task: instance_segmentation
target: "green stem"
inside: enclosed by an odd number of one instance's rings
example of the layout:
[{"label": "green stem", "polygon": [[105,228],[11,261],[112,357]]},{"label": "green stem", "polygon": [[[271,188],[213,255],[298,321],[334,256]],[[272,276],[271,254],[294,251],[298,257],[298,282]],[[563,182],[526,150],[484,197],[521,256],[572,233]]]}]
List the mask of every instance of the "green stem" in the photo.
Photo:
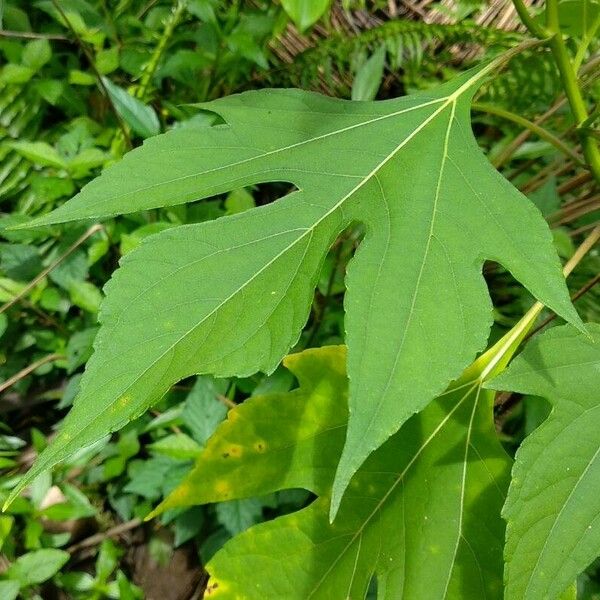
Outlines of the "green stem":
[{"label": "green stem", "polygon": [[[541,302],[536,302],[511,330],[505,334],[502,338],[475,361],[473,367],[480,372],[479,379],[484,381],[498,375],[508,364],[521,343],[527,336],[544,306]],[[571,258],[564,266],[563,273],[566,278],[600,238],[600,226],[597,226],[578,248]]]},{"label": "green stem", "polygon": [[524,3],[523,0],[513,0],[513,4],[522,22],[531,34],[540,39],[545,39],[548,37],[548,33],[545,28],[541,25],[532,17]]},{"label": "green stem", "polygon": [[548,30],[553,33],[559,32],[560,27],[559,23],[558,0],[546,0],[546,9],[545,13],[546,19],[546,26]]},{"label": "green stem", "polygon": [[[563,85],[565,93],[575,120],[576,127],[579,128],[588,120],[588,114],[581,90],[578,84],[576,74],[569,58],[566,46],[560,32],[556,32],[551,39],[549,44],[559,71]],[[600,183],[600,150],[595,139],[581,129],[582,139],[582,148],[584,156],[592,174],[598,183]]]},{"label": "green stem", "polygon": [[178,0],[173,8],[172,12],[166,23],[162,34],[158,44],[155,48],[153,53],[150,59],[143,68],[143,70],[139,85],[135,91],[135,96],[142,100],[147,100],[146,95],[148,91],[151,80],[157,69],[168,43],[172,36],[176,27],[181,19],[185,6],[185,0]]},{"label": "green stem", "polygon": [[582,166],[583,162],[577,154],[556,136],[537,124],[525,118],[510,111],[497,107],[483,103],[473,103],[472,107],[476,110],[490,114],[495,115],[515,123],[526,129],[534,133],[539,137],[552,145],[558,150]]},{"label": "green stem", "polygon": [[548,42],[560,75],[565,93],[575,120],[575,124],[581,133],[583,153],[589,168],[596,181],[600,184],[600,150],[594,138],[588,135],[586,131],[579,129],[588,119],[588,113],[581,89],[578,83],[576,71],[570,59],[560,28],[558,5],[558,0],[546,0],[546,21],[547,27],[552,36]]}]

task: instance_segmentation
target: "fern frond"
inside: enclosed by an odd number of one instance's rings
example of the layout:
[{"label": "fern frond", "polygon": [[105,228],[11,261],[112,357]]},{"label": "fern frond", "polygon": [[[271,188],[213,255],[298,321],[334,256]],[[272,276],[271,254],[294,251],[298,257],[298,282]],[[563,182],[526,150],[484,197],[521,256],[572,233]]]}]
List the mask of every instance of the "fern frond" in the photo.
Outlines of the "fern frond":
[{"label": "fern frond", "polygon": [[41,101],[28,92],[26,86],[14,85],[7,85],[0,92],[0,165],[0,201],[3,201],[17,194],[27,186],[27,178],[33,168],[30,162],[23,158],[10,147],[7,143],[24,138],[34,138],[40,121]]},{"label": "fern frond", "polygon": [[[277,77],[280,84],[287,74],[285,83],[302,87],[314,87],[314,82],[319,80],[326,89],[337,93],[348,84],[348,75],[353,72],[366,56],[382,45],[386,48],[388,65],[392,72],[402,71],[406,74],[415,74],[425,62],[440,62],[441,48],[457,50],[457,46],[478,47],[491,49],[511,46],[522,38],[521,34],[488,27],[484,27],[468,22],[453,24],[432,24],[408,20],[392,20],[354,35],[339,31],[320,41],[313,47],[298,54],[291,63],[278,70]],[[447,62],[454,60],[450,54]]]},{"label": "fern frond", "polygon": [[543,46],[526,50],[514,56],[505,70],[492,80],[488,84],[482,91],[481,97],[485,97],[486,101],[503,107],[510,107],[512,111],[526,116],[538,114],[548,108],[561,92],[562,86],[559,74],[554,61],[549,50]]}]

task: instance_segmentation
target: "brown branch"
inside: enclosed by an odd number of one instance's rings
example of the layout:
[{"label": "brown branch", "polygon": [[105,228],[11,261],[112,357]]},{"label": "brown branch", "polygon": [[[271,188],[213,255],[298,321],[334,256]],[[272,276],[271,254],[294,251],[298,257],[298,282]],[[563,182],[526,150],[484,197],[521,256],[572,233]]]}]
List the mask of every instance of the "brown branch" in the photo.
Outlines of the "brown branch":
[{"label": "brown branch", "polygon": [[67,548],[67,552],[73,554],[81,550],[94,547],[102,543],[105,539],[117,537],[137,527],[142,524],[142,520],[138,518],[133,519],[110,528],[103,532],[97,533],[81,541],[74,544]]},{"label": "brown branch", "polygon": [[45,364],[58,360],[64,359],[66,356],[59,354],[50,354],[29,365],[5,381],[0,386],[0,393],[1,393],[20,381],[37,369]]},{"label": "brown branch", "polygon": [[11,31],[11,30],[0,29],[0,37],[23,39],[41,39],[62,41],[66,41],[70,42],[71,40],[64,36],[57,34],[46,34],[30,32]]},{"label": "brown branch", "polygon": [[68,248],[66,252],[58,258],[45,269],[17,294],[10,300],[0,307],[0,314],[7,310],[23,298],[43,279],[85,241],[95,233],[105,228],[100,224],[96,224],[92,226]]}]

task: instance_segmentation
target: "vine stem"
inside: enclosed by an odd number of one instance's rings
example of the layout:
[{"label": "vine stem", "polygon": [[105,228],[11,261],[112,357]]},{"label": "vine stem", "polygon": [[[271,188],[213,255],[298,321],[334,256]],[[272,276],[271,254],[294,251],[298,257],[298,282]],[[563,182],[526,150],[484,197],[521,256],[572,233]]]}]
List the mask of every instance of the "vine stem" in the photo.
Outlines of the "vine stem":
[{"label": "vine stem", "polygon": [[549,43],[563,83],[564,89],[574,117],[576,126],[582,134],[582,138],[581,143],[583,152],[589,167],[596,181],[600,184],[600,150],[596,142],[592,136],[586,135],[581,129],[588,119],[588,114],[581,90],[578,84],[576,75],[560,31],[557,31],[551,39]]},{"label": "vine stem", "polygon": [[65,41],[70,42],[69,38],[58,34],[46,34],[30,32],[25,32],[0,29],[0,38],[4,37],[8,38],[27,39],[37,40],[38,39],[46,40]]},{"label": "vine stem", "polygon": [[134,518],[134,519],[117,525],[103,532],[97,533],[87,538],[68,547],[67,552],[73,554],[83,549],[95,547],[108,538],[118,537],[124,533],[133,529],[134,529],[142,524],[142,520],[138,518]]},{"label": "vine stem", "polygon": [[513,0],[513,4],[522,22],[528,30],[536,37],[540,39],[544,39],[548,37],[548,33],[545,28],[536,21],[532,16],[522,0]]},{"label": "vine stem", "polygon": [[484,103],[475,102],[471,105],[474,110],[498,116],[506,120],[513,122],[534,133],[539,137],[552,145],[558,150],[573,160],[580,165],[584,164],[580,157],[567,145],[555,135],[539,125],[517,114],[499,107],[494,106]]},{"label": "vine stem", "polygon": [[180,21],[186,5],[185,0],[177,0],[173,8],[170,16],[165,23],[165,28],[156,47],[149,61],[144,65],[142,74],[139,85],[133,94],[141,100],[145,100],[152,78],[156,71],[166,48],[173,35],[175,29]]},{"label": "vine stem", "polygon": [[[508,162],[516,150],[527,140],[531,133],[531,130],[525,130],[520,134],[510,143],[505,148],[496,158],[496,167],[499,168]],[[600,62],[600,55],[592,58],[578,70],[578,79],[591,73],[592,77],[580,83],[582,89],[589,85],[595,78],[595,73]],[[566,97],[563,92],[553,105],[544,113],[534,121],[535,125],[541,125],[560,110],[568,102]],[[581,128],[585,127],[587,123],[584,123]],[[590,114],[588,121],[592,118]]]}]

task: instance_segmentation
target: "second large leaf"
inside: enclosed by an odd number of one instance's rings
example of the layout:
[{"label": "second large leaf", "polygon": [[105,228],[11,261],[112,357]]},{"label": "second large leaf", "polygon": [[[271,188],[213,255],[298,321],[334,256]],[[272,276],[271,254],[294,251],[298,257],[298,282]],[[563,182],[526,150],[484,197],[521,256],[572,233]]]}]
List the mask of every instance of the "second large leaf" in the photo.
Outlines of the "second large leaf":
[{"label": "second large leaf", "polygon": [[225,123],[212,127],[187,127],[151,139],[85,188],[76,198],[37,223],[93,218],[192,201],[258,182],[289,181],[298,190],[270,205],[208,223],[183,226],[154,235],[126,257],[108,287],[100,318],[102,326],[75,405],[56,441],[42,455],[28,477],[56,463],[80,445],[93,442],[156,402],[174,382],[192,374],[239,375],[272,370],[296,341],[308,317],[313,291],[325,253],[342,230],[352,223],[362,222],[367,232],[347,274],[346,323],[350,385],[350,422],[334,491],[334,510],[349,480],[368,455],[449,384],[484,346],[491,321],[491,305],[480,269],[485,258],[500,261],[540,300],[569,321],[578,321],[570,303],[548,229],[536,208],[493,169],[476,144],[470,126],[470,101],[493,64],[467,73],[433,91],[384,102],[347,102],[297,90],[267,90],[246,93],[202,105],[220,115]]}]

